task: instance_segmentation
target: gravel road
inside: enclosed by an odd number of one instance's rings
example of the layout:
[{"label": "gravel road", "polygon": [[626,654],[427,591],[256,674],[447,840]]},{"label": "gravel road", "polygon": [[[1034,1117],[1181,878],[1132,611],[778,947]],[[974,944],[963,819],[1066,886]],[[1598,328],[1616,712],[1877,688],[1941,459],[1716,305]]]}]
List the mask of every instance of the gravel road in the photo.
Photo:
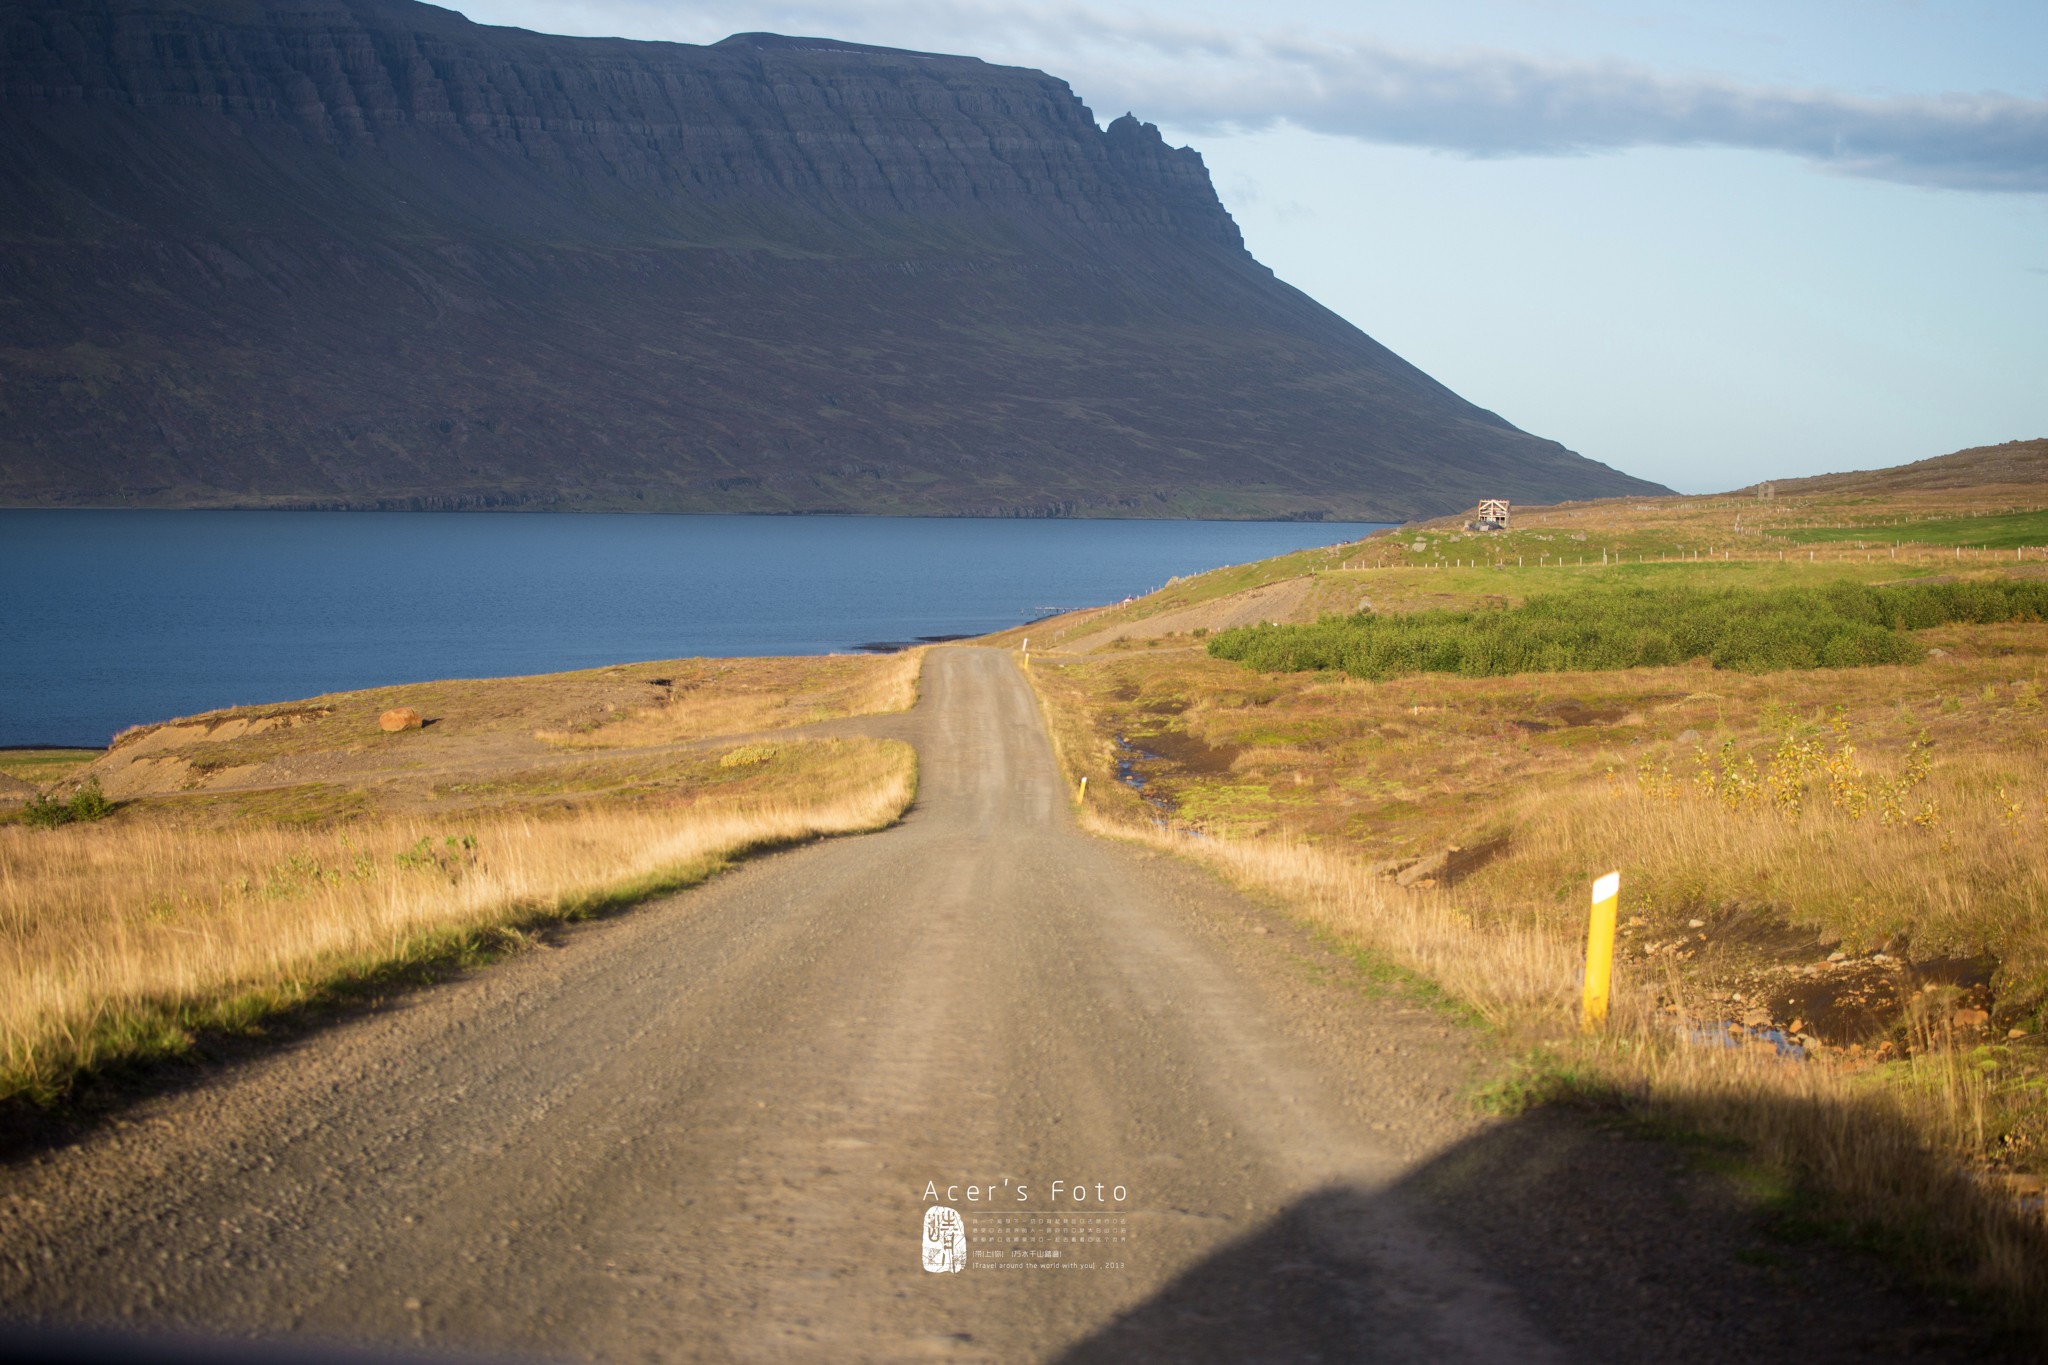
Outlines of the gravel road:
[{"label": "gravel road", "polygon": [[[547,948],[395,1001],[127,1107],[79,1139],[0,1168],[0,1314],[25,1322],[618,1360],[1310,1360],[1859,1359],[1871,1341],[1949,1355],[1968,1334],[1862,1270],[1817,1253],[1730,1258],[1754,1234],[1748,1215],[1672,1165],[1664,1149],[1548,1120],[1485,1126],[1461,1102],[1477,1045],[1426,1008],[1372,991],[1351,965],[1291,922],[1181,863],[1079,834],[1028,687],[1004,652],[936,650],[916,712],[866,724],[914,740],[923,758],[919,804],[897,828],[759,859],[705,887],[563,935]],[[935,1203],[960,1211],[967,1269],[931,1274],[921,1260],[924,1213]]]}]

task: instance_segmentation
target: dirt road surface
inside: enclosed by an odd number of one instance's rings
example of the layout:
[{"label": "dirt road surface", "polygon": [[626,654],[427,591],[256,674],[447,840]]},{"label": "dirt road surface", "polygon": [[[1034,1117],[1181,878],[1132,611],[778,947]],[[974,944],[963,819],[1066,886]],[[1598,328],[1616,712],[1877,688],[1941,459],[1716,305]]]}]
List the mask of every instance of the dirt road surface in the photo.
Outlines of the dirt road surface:
[{"label": "dirt road surface", "polygon": [[[1838,1359],[1960,1350],[1969,1331],[1821,1252],[1732,1257],[1754,1234],[1748,1214],[1672,1164],[1665,1149],[1556,1120],[1482,1124],[1461,1097],[1476,1053],[1468,1034],[1419,1004],[1371,990],[1348,959],[1189,866],[1079,834],[1029,689],[1006,653],[952,648],[934,653],[916,712],[865,724],[913,739],[923,759],[919,804],[898,828],[763,858],[699,890],[566,934],[552,946],[338,1023],[134,1104],[76,1141],[20,1156],[0,1173],[0,1315],[22,1322],[619,1360],[1472,1361]],[[923,1215],[935,1202],[963,1215],[967,1269],[932,1274],[921,1261]]]}]

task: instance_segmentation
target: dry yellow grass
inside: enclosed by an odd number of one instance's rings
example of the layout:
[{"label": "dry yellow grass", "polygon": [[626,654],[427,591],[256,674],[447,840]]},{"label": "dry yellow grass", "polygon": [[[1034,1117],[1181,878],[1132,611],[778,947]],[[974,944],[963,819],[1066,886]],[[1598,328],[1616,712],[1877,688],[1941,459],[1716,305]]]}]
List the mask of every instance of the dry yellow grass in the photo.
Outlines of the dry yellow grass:
[{"label": "dry yellow grass", "polygon": [[886,656],[835,656],[782,660],[681,660],[665,697],[658,702],[605,717],[589,726],[571,730],[545,729],[534,732],[544,743],[573,748],[639,748],[688,742],[710,736],[769,731],[853,716],[907,711],[915,702],[924,652],[923,648]]},{"label": "dry yellow grass", "polygon": [[[1138,769],[1173,820],[1216,838],[1271,836],[1376,861],[1507,839],[1502,854],[1460,883],[1460,894],[1491,915],[1540,914],[1618,860],[1629,875],[1636,906],[1679,921],[1738,901],[1776,905],[1791,922],[1859,947],[1910,934],[1917,955],[1997,953],[2001,1017],[2019,1024],[2048,989],[2048,890],[2038,849],[2048,830],[2048,631],[2037,625],[1947,627],[1925,634],[1949,656],[1914,666],[1755,675],[1688,667],[1482,679],[1423,676],[1377,684],[1313,674],[1264,675],[1200,655],[1131,656],[1081,664],[1046,659],[1032,669],[1076,774],[1090,774],[1095,798],[1136,820],[1157,813],[1115,781],[1117,764],[1143,749]],[[1797,766],[1797,805],[1788,806],[1787,761]],[[1714,790],[1698,785],[1703,752]]]},{"label": "dry yellow grass", "polygon": [[1520,797],[1508,814],[1519,847],[1513,855],[1475,874],[1458,892],[1469,902],[1503,908],[1530,903],[1532,887],[1571,885],[1604,861],[1624,868],[1635,908],[1668,920],[1763,895],[1854,952],[1908,941],[1923,959],[1997,952],[2000,997],[2025,1002],[2048,993],[2048,862],[2040,854],[2048,828],[2048,763],[2033,745],[1928,759],[1923,770],[1897,755],[1870,757],[1857,753],[1847,725],[1838,739],[1810,742],[1822,767],[1799,780],[1783,757],[1788,740],[1738,749],[1731,785],[1721,763],[1696,751],[1681,769],[1647,754],[1640,768]]},{"label": "dry yellow grass", "polygon": [[[423,813],[455,805],[504,804],[523,791],[530,802],[592,799],[598,786],[674,785],[667,769],[688,758],[681,750],[715,737],[902,708],[914,701],[919,656],[880,657],[702,658],[643,662],[557,674],[417,683],[230,709],[133,728],[86,767],[73,767],[52,789],[60,798],[90,778],[113,800],[163,810],[162,798],[175,798],[189,814],[211,811],[229,822],[290,811],[307,820],[347,819],[364,814]],[[393,734],[380,730],[379,715],[401,706],[421,713],[425,727]],[[644,713],[660,714],[665,724],[607,733],[607,727],[632,722]]]},{"label": "dry yellow grass", "polygon": [[1510,1047],[1538,1059],[1538,1074],[1523,1080],[1527,1095],[1623,1096],[1648,1118],[1744,1144],[1752,1177],[1761,1176],[1784,1205],[1809,1210],[1856,1239],[1886,1243],[1941,1279],[1986,1295],[2019,1323],[2048,1328],[2048,1227],[2037,1204],[2016,1203],[2008,1185],[1974,1177],[1994,1099],[1982,1075],[1937,1020],[1925,1023],[1917,1055],[1884,1068],[1788,1063],[1768,1047],[1717,1047],[1695,1041],[1719,1022],[1695,1020],[1662,1007],[1654,973],[1619,979],[1607,1029],[1590,1037],[1575,1029],[1583,927],[1576,915],[1491,918],[1453,893],[1405,891],[1373,877],[1356,857],[1278,839],[1217,840],[1084,810],[1086,828],[1193,858],[1249,890],[1277,897],[1309,921],[1442,989],[1498,1030]]},{"label": "dry yellow grass", "polygon": [[1203,862],[1237,883],[1277,896],[1311,921],[1352,942],[1368,945],[1412,972],[1419,973],[1498,1028],[1518,1034],[1554,1032],[1571,1018],[1576,951],[1552,926],[1532,921],[1500,921],[1477,933],[1470,913],[1438,897],[1411,892],[1367,875],[1357,858],[1285,839],[1214,840],[1190,837],[1187,832],[1149,823],[1135,824],[1091,810],[1083,812],[1083,826],[1097,833],[1133,840]]},{"label": "dry yellow grass", "polygon": [[[1783,1205],[1892,1245],[1948,1282],[1972,1285],[2039,1326],[2048,1310],[2048,1237],[2039,1196],[2046,1114],[2036,1039],[2005,1040],[2014,1011],[2031,1027],[2048,982],[2048,757],[2041,715],[2043,628],[2001,625],[1931,632],[1951,657],[1915,667],[1756,677],[1688,668],[1479,680],[1426,677],[1376,684],[1311,675],[1261,675],[1189,653],[1035,664],[1030,672],[1068,772],[1089,777],[1088,827],[1194,858],[1442,990],[1496,1029],[1508,1055],[1529,1059],[1510,1093],[1613,1096],[1650,1121],[1737,1141]],[[1812,1061],[1788,1063],[1770,1045],[1729,1045],[1726,969],[1762,966],[1806,980],[1835,940],[1852,952],[1908,944],[1915,961],[1996,953],[1997,1028],[1960,1033],[1950,1023],[1958,992],[1939,986],[1905,1001],[1899,1050],[1809,1044]],[[1576,1027],[1589,879],[1616,866],[1624,872],[1624,915],[1647,917],[1624,937],[1612,1025],[1593,1038]],[[1379,859],[1496,839],[1500,850],[1453,884],[1412,891],[1374,873]],[[1121,734],[1146,751],[1143,795],[1116,781]],[[1769,952],[1745,952],[1732,930],[1747,918],[1780,927]],[[1730,945],[1684,929],[1699,917]]]},{"label": "dry yellow grass", "polygon": [[[1429,674],[1375,683],[1323,674],[1261,674],[1204,656],[1204,635],[1243,616],[1307,622],[1326,612],[1482,609],[1588,586],[1743,588],[2040,572],[2038,442],[1882,475],[1781,485],[1774,496],[1632,499],[1516,510],[1510,533],[1468,533],[1462,517],[1200,576],[1134,602],[1033,624],[1033,679],[1068,773],[1089,779],[1087,825],[1200,859],[1451,996],[1493,1025],[1524,1067],[1504,1095],[1594,1094],[1653,1122],[1737,1141],[1786,1206],[1891,1243],[1938,1276],[1985,1290],[2035,1326],[2048,1326],[2048,1048],[2048,724],[2048,628],[2034,622],[1927,630],[1928,662],[1904,667],[1751,675],[1691,667],[1474,679]],[[1611,1027],[1585,1036],[1575,1019],[1589,882],[1615,867],[1623,873],[1625,927]],[[1788,1063],[1754,1029],[1796,1033],[1810,1060]],[[1410,890],[1384,875],[1454,847]]]},{"label": "dry yellow grass", "polygon": [[309,832],[259,824],[211,830],[136,818],[47,830],[0,826],[0,1095],[55,1096],[82,1070],[186,1047],[196,1030],[240,1025],[406,963],[459,959],[492,937],[696,882],[745,851],[811,837],[875,829],[894,820],[915,795],[915,754],[901,743],[858,739],[779,744],[785,790],[766,796],[751,789],[686,793],[671,802],[577,810],[549,817],[488,812],[455,821],[390,818]]}]

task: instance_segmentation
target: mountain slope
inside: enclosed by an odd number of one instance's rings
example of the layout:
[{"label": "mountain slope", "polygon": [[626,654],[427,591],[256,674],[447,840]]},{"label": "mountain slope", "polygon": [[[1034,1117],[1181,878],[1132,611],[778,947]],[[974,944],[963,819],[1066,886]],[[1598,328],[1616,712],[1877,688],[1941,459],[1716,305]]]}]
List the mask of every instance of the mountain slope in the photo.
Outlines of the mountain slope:
[{"label": "mountain slope", "polygon": [[1789,495],[1820,494],[1882,495],[1973,490],[1989,491],[2003,488],[2038,489],[2048,482],[2048,439],[2036,438],[1961,450],[1899,466],[1772,481],[1770,486],[1775,493]]},{"label": "mountain slope", "polygon": [[1528,501],[1652,490],[1464,401],[1256,264],[1195,155],[1127,115],[1103,130],[1062,81],[974,60],[750,33],[709,47],[531,35],[403,0],[0,0],[0,502],[71,504],[582,507],[1063,515],[1429,515],[1493,494]]}]

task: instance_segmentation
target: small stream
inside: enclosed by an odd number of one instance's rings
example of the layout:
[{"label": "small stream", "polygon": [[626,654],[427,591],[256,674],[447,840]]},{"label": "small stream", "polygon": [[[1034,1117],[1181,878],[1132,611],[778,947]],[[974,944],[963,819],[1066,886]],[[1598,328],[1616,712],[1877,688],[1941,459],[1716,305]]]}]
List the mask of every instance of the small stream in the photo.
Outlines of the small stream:
[{"label": "small stream", "polygon": [[1809,1057],[1806,1047],[1784,1031],[1775,1027],[1751,1027],[1732,1020],[1691,1024],[1685,1029],[1687,1041],[1704,1046],[1732,1049],[1753,1045],[1770,1045],[1781,1060],[1804,1061]]},{"label": "small stream", "polygon": [[1126,734],[1119,733],[1115,737],[1119,752],[1116,764],[1117,778],[1158,811],[1170,816],[1175,809],[1172,802],[1150,790],[1150,779],[1138,769],[1138,764],[1145,761],[1159,761],[1161,756],[1134,745]]},{"label": "small stream", "polygon": [[1149,778],[1137,768],[1144,761],[1163,761],[1163,756],[1141,748],[1131,742],[1127,734],[1117,733],[1116,738],[1119,753],[1116,764],[1117,779],[1131,789],[1154,810],[1153,823],[1162,830],[1170,830],[1194,839],[1207,838],[1206,834],[1197,828],[1175,821],[1177,808],[1174,802],[1152,790]]}]

